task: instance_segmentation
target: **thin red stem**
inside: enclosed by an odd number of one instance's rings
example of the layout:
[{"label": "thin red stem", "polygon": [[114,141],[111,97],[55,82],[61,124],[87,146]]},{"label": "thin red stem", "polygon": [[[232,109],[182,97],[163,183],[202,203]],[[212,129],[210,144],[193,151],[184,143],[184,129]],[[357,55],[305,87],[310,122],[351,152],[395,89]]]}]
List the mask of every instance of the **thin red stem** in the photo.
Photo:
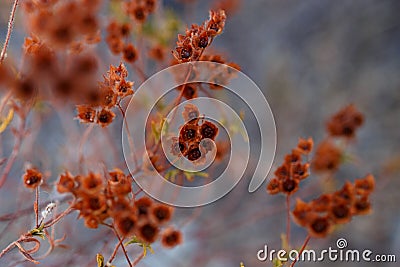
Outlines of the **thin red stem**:
[{"label": "thin red stem", "polygon": [[115,258],[119,247],[122,245],[123,239],[120,239],[120,240],[114,249],[114,250],[108,262],[111,263],[112,263],[112,262]]},{"label": "thin red stem", "polygon": [[290,195],[287,195],[286,200],[287,215],[286,230],[286,234],[288,250],[290,247],[290,228],[291,224],[290,217]]},{"label": "thin red stem", "polygon": [[16,138],[13,149],[5,167],[4,168],[2,174],[0,178],[0,188],[3,186],[8,176],[19,153],[20,148],[22,141],[23,136],[25,135],[25,130],[26,116],[25,114],[22,118],[21,116],[21,122],[20,126],[16,135]]},{"label": "thin red stem", "polygon": [[[171,110],[178,105],[181,101],[183,97],[184,91],[187,83],[190,77],[193,67],[192,63],[189,67],[189,68],[185,77],[184,84],[183,82],[182,88],[179,94],[175,100],[172,107],[171,106]],[[152,150],[154,154],[155,153],[157,152],[159,148],[161,143],[161,139],[160,140],[159,139]],[[172,114],[171,117],[171,119],[172,121],[175,116],[177,109],[175,109]]]},{"label": "thin red stem", "polygon": [[[310,234],[309,236],[308,234],[299,252],[299,258],[300,256],[303,252],[311,238]],[[297,261],[297,257],[291,264],[290,267],[293,267]]]},{"label": "thin red stem", "polygon": [[142,80],[142,82],[145,82],[147,80],[147,76],[142,68],[136,64],[133,63],[132,65],[138,75]]},{"label": "thin red stem", "polygon": [[71,213],[74,209],[71,207],[75,204],[73,202],[70,207],[69,207],[64,211],[57,216],[51,221],[45,224],[43,228],[44,228],[44,229],[52,226],[62,219],[64,217]]},{"label": "thin red stem", "polygon": [[17,7],[19,1],[18,0],[14,0],[14,3],[11,11],[10,16],[8,23],[8,28],[6,38],[4,44],[4,45],[0,54],[0,65],[1,65],[5,57],[6,53],[10,38],[11,38],[12,29],[14,24],[14,20]]},{"label": "thin red stem", "polygon": [[144,253],[142,253],[139,257],[138,256],[132,264],[134,266],[136,266],[144,257]]},{"label": "thin red stem", "polygon": [[119,235],[116,229],[115,228],[114,226],[113,228],[114,232],[120,243],[120,245],[122,249],[128,264],[130,267],[134,267],[133,266],[130,260],[126,250],[125,247],[122,242],[123,242],[123,240]]},{"label": "thin red stem", "polygon": [[13,249],[16,245],[15,243],[19,241],[15,241],[11,243],[6,247],[6,248],[2,250],[0,254],[0,258],[6,254],[8,252]]},{"label": "thin red stem", "polygon": [[36,228],[40,227],[39,226],[39,187],[36,187],[35,194],[35,202],[34,206],[35,218]]},{"label": "thin red stem", "polygon": [[83,171],[84,155],[83,149],[85,144],[89,137],[92,130],[93,130],[94,127],[93,123],[86,128],[84,132],[81,140],[79,144],[78,150],[79,166],[79,170],[82,174]]},{"label": "thin red stem", "polygon": [[122,107],[121,106],[119,102],[117,105],[123,118],[124,124],[127,132],[127,136],[129,147],[131,152],[130,154],[134,161],[135,166],[135,170],[133,172],[137,171],[139,169],[138,160],[136,155],[134,152],[134,144],[131,133],[129,127],[128,122],[126,118],[126,114]]},{"label": "thin red stem", "polygon": [[[31,206],[28,207],[13,213],[3,214],[5,215],[0,216],[0,222],[5,221],[9,221],[13,220],[18,217],[26,216],[30,214],[31,214]],[[70,200],[71,198],[70,196],[66,196],[66,197],[60,199],[59,202],[60,203],[65,203],[65,202]],[[42,203],[39,208],[43,208],[47,205],[44,203]]]}]

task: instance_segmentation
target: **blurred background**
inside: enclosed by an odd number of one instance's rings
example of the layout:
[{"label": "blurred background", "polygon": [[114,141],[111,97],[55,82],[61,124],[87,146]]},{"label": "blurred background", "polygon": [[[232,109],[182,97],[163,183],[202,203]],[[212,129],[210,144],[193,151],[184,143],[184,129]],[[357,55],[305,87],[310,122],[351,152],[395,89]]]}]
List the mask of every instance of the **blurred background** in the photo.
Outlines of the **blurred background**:
[{"label": "blurred background", "polygon": [[[339,189],[346,179],[352,181],[370,172],[376,176],[376,190],[372,197],[373,213],[365,216],[358,216],[332,233],[327,239],[311,239],[308,247],[320,250],[335,246],[337,238],[345,238],[352,249],[371,249],[374,253],[395,254],[400,261],[400,213],[398,208],[400,181],[400,59],[400,1],[393,0],[381,1],[360,0],[356,1],[323,1],[317,0],[289,1],[243,0],[239,1],[225,1],[230,7],[224,33],[215,40],[211,47],[241,66],[243,72],[249,76],[263,91],[275,116],[278,140],[276,155],[273,168],[279,166],[283,158],[297,143],[299,137],[313,137],[317,143],[325,137],[325,121],[334,113],[344,106],[353,103],[365,114],[366,122],[357,134],[357,139],[350,147],[350,153],[357,156],[355,162],[342,165],[333,182]],[[260,262],[257,258],[257,253],[266,243],[270,249],[281,249],[281,233],[285,233],[285,197],[267,195],[264,185],[253,194],[247,192],[248,183],[251,177],[244,177],[235,189],[222,199],[206,207],[194,209],[177,209],[175,217],[178,225],[183,225],[184,244],[172,250],[165,250],[159,245],[154,246],[155,254],[148,257],[137,266],[183,267],[188,266],[221,267],[240,266],[241,261],[246,266],[272,266],[272,262]],[[172,11],[184,24],[199,23],[207,18],[208,11],[217,1],[165,1],[160,4]],[[80,221],[77,227],[66,228],[71,234],[65,242],[72,245],[83,239],[75,234],[84,231],[86,240],[100,240],[80,247],[82,259],[93,257],[97,247],[102,247],[101,234],[88,231]],[[301,186],[301,190],[294,195],[309,201],[323,191],[322,178],[312,174]],[[9,54],[18,55],[24,38],[22,23],[23,17],[18,16]],[[47,266],[76,266],[59,259],[74,256],[73,252],[59,250],[42,262]],[[0,1],[0,40],[4,40],[11,1]],[[0,194],[0,215],[14,209],[12,190],[6,193],[3,188]],[[295,266],[365,266],[365,262],[327,262],[321,263],[299,263]],[[306,235],[306,231],[292,223],[292,246],[300,247]],[[13,239],[12,235],[6,235],[0,240],[1,248]],[[370,263],[371,266],[398,266],[398,263]],[[4,154],[9,150],[10,144],[2,143]],[[321,186],[311,190],[306,189],[316,184]],[[123,261],[115,266],[125,266]]]}]

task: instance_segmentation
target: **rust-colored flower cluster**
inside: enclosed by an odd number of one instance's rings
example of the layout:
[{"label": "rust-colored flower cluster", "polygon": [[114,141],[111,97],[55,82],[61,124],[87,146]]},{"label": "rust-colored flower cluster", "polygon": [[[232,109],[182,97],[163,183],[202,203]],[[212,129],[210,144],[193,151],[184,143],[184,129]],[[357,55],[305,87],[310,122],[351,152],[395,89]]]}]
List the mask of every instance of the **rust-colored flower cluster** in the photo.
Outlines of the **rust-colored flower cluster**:
[{"label": "rust-colored flower cluster", "polygon": [[136,21],[136,22],[141,23],[145,22],[148,16],[155,11],[157,3],[157,1],[155,0],[131,0],[125,3],[125,10],[128,15]]},{"label": "rust-colored flower cluster", "polygon": [[335,144],[332,140],[327,139],[318,144],[316,149],[315,154],[313,158],[312,167],[314,171],[319,172],[327,172],[325,171],[331,172],[336,171],[339,167],[342,161],[342,157],[343,153],[342,149]]},{"label": "rust-colored flower cluster", "polygon": [[283,164],[276,169],[275,173],[275,178],[271,179],[271,180],[267,186],[267,192],[270,194],[274,194],[283,193],[287,195],[290,195],[298,190],[300,181],[308,177],[309,173],[310,164],[308,162],[304,162],[304,157],[309,155],[313,147],[313,140],[310,138],[306,139],[300,139],[296,148],[292,150],[291,154],[286,155]]},{"label": "rust-colored flower cluster", "polygon": [[99,83],[98,87],[94,87],[87,95],[86,104],[77,106],[77,111],[78,113],[77,118],[84,123],[96,123],[103,127],[108,126],[113,120],[116,115],[110,110],[121,102],[121,100],[126,97],[133,94],[133,82],[127,81],[128,72],[124,65],[121,62],[118,67],[111,65],[109,70],[104,78],[103,82]]},{"label": "rust-colored flower cluster", "polygon": [[[61,175],[57,185],[57,191],[61,193],[70,193],[74,195],[74,199],[73,208],[79,211],[79,217],[83,218],[85,222],[85,226],[89,228],[96,228],[101,224],[107,223],[107,220],[111,220],[114,226],[123,237],[128,237],[135,236],[145,243],[152,243],[157,240],[162,227],[171,220],[173,212],[173,208],[164,204],[157,203],[147,197],[143,197],[136,199],[131,197],[131,178],[126,176],[119,168],[107,173],[106,177],[92,172],[87,175],[81,175],[73,176],[68,172]],[[180,232],[175,233],[171,233],[171,228],[167,228],[163,234],[163,239],[168,239],[166,246],[170,247],[179,244],[182,240]]]},{"label": "rust-colored flower cluster", "polygon": [[330,194],[324,194],[308,203],[298,199],[295,207],[293,211],[293,217],[296,223],[303,227],[307,228],[310,235],[314,237],[324,237],[332,231],[333,227],[337,224],[343,224],[349,222],[354,215],[359,215],[368,214],[371,210],[371,205],[369,199],[370,194],[374,189],[375,184],[374,177],[370,174],[363,178],[355,180],[354,184],[346,182],[343,187],[339,190]]},{"label": "rust-colored flower cluster", "polygon": [[[24,54],[24,58],[26,63],[21,70],[19,75],[11,75],[12,66],[3,67],[0,83],[0,85],[12,91],[14,97],[22,101],[27,101],[38,98],[42,100],[52,100],[58,103],[69,103],[69,101],[76,103],[86,97],[86,95],[92,91],[93,85],[97,83],[95,76],[98,69],[98,65],[97,56],[89,52],[84,52],[77,54],[70,54],[67,56],[55,50],[42,40],[34,36],[26,38],[23,46]],[[66,67],[65,61],[69,62]]]},{"label": "rust-colored flower cluster", "polygon": [[201,25],[193,24],[190,29],[187,29],[185,35],[178,35],[177,46],[173,52],[174,57],[180,62],[184,62],[195,61],[199,60],[205,48],[210,45],[214,37],[222,33],[225,25],[226,16],[224,10],[219,10],[217,11],[210,11],[210,18]]},{"label": "rust-colored flower cluster", "polygon": [[28,26],[31,33],[48,43],[54,47],[62,49],[69,48],[86,43],[90,44],[100,42],[99,20],[97,16],[99,9],[100,1],[77,0],[63,1],[43,1],[27,0],[22,3],[28,17]]},{"label": "rust-colored flower cluster", "polygon": [[218,133],[218,127],[212,122],[200,117],[200,113],[198,109],[195,105],[191,104],[187,104],[184,108],[182,115],[186,123],[180,127],[179,137],[174,139],[173,141],[171,150],[172,154],[179,156],[182,155],[189,160],[194,162],[204,158],[207,152],[211,150],[213,146],[210,142],[214,141]]},{"label": "rust-colored flower cluster", "polygon": [[119,23],[115,21],[111,21],[107,28],[107,34],[106,41],[111,52],[117,55],[122,53],[123,59],[127,62],[132,63],[137,60],[139,54],[137,50],[133,44],[129,41],[129,37],[131,33],[131,27],[129,23]]},{"label": "rust-colored flower cluster", "polygon": [[364,117],[362,113],[358,111],[354,105],[348,105],[332,116],[331,118],[327,123],[327,131],[331,136],[336,137],[353,138],[355,135],[357,129],[362,125],[364,121]]},{"label": "rust-colored flower cluster", "polygon": [[69,99],[77,103],[96,83],[95,77],[98,67],[97,57],[93,52],[89,52],[91,46],[100,41],[100,24],[98,16],[101,1],[95,0],[47,1],[27,0],[20,3],[23,7],[28,29],[30,36],[26,38],[23,46],[24,62],[18,74],[9,76],[6,86],[13,90],[13,96],[22,101],[26,101],[38,98],[46,100],[51,99],[58,103],[68,103]]},{"label": "rust-colored flower cluster", "polygon": [[[346,182],[341,189],[335,192],[323,194],[319,197],[307,203],[298,198],[292,214],[295,222],[301,226],[307,228],[310,237],[324,237],[332,231],[335,225],[349,222],[354,215],[368,214],[371,210],[371,206],[369,197],[375,186],[375,181],[373,175],[369,174],[363,178],[356,179],[354,183]],[[356,130],[362,123],[363,119],[363,115],[356,110],[354,106],[347,106],[332,117],[328,123],[328,132],[329,136],[318,145],[312,160],[312,167],[314,171],[319,172],[327,171],[332,172],[336,171],[342,161],[344,148],[336,137],[342,137],[349,138],[354,136]],[[288,213],[290,209],[289,198],[290,194],[298,190],[299,181],[309,176],[310,163],[302,164],[302,157],[307,155],[307,160],[313,147],[313,141],[310,137],[309,139],[300,139],[296,148],[289,154],[285,158],[284,164],[275,170],[275,178],[270,181],[267,187],[267,191],[271,194],[284,193],[288,195],[287,206]],[[290,221],[286,229],[290,229]]]},{"label": "rust-colored flower cluster", "polygon": [[350,105],[343,108],[335,114],[328,120],[326,129],[328,134],[327,138],[320,142],[316,149],[312,164],[312,169],[316,172],[332,172],[337,171],[343,161],[344,155],[344,147],[340,145],[342,140],[336,140],[339,138],[344,138],[347,140],[354,138],[356,133],[356,130],[363,124],[364,118],[363,114],[358,111],[354,105]]},{"label": "rust-colored flower cluster", "polygon": [[170,248],[174,247],[177,245],[181,244],[183,240],[181,232],[172,228],[168,228],[163,232],[161,242],[165,247]]},{"label": "rust-colored flower cluster", "polygon": [[165,60],[166,54],[165,48],[161,45],[156,45],[150,49],[148,53],[148,56],[152,59],[159,62],[163,62]]}]

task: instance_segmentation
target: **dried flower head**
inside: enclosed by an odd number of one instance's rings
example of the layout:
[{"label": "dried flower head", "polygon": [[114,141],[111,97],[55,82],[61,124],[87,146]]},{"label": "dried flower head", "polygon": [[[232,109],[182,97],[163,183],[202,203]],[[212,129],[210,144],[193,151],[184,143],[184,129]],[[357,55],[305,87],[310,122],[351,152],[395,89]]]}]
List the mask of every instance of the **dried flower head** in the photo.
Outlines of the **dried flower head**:
[{"label": "dried flower head", "polygon": [[124,47],[122,53],[123,51],[123,56],[124,60],[130,63],[132,63],[136,61],[138,57],[138,52],[134,46],[132,45],[134,44],[129,44]]},{"label": "dried flower head", "polygon": [[299,153],[306,155],[308,155],[311,151],[313,147],[313,139],[310,137],[311,138],[305,139],[300,138],[296,149]]},{"label": "dried flower head", "polygon": [[121,214],[129,213],[128,214],[134,213],[134,208],[128,200],[124,197],[116,197],[111,200],[111,203],[108,211],[111,217],[116,218],[121,216]]},{"label": "dried flower head", "polygon": [[42,182],[42,178],[43,176],[37,169],[31,168],[29,169],[27,169],[23,177],[23,180],[25,187],[32,189],[34,189],[38,187]]},{"label": "dried flower head", "polygon": [[55,96],[55,97],[64,99],[68,99],[68,98],[73,96],[76,91],[75,89],[77,80],[76,82],[71,76],[67,75],[58,75],[60,76],[56,76],[53,82],[52,90]]},{"label": "dried flower head", "polygon": [[297,198],[295,207],[292,213],[293,215],[294,220],[297,224],[301,226],[306,227],[310,221],[310,218],[315,214],[312,212],[312,208],[311,205],[305,202],[300,199],[298,199]]},{"label": "dried flower head", "polygon": [[111,88],[107,87],[101,87],[101,97],[102,99],[101,106],[108,108],[111,108],[115,106],[117,102],[117,94]]},{"label": "dried flower head", "polygon": [[88,175],[84,176],[80,176],[77,178],[80,184],[82,190],[86,192],[91,194],[96,193],[98,193],[104,188],[103,181],[102,177],[98,174],[91,172]]},{"label": "dried flower head", "polygon": [[274,175],[279,179],[285,179],[289,178],[290,174],[289,169],[289,167],[285,164],[280,166],[275,170]]},{"label": "dried flower head", "polygon": [[300,153],[296,150],[292,150],[292,153],[285,156],[285,163],[289,165],[294,165],[300,162],[301,162],[302,158]]},{"label": "dried flower head", "polygon": [[202,153],[207,153],[214,150],[214,149],[216,150],[215,142],[211,139],[205,138],[200,141],[199,146]]},{"label": "dried flower head", "polygon": [[172,209],[171,207],[164,204],[155,204],[157,205],[153,205],[150,211],[150,213],[152,220],[154,223],[159,225],[163,224],[167,222],[171,219],[172,215]]},{"label": "dried flower head", "polygon": [[327,130],[330,135],[333,136],[349,138],[353,138],[357,129],[363,124],[364,118],[363,114],[358,111],[354,105],[349,105],[340,110],[339,112],[332,116],[332,118],[328,121],[327,126]]},{"label": "dried flower head", "polygon": [[56,49],[69,49],[74,43],[85,42],[91,44],[89,40],[93,41],[95,40],[94,36],[98,35],[100,24],[97,15],[98,11],[99,1],[76,0],[66,1],[39,1],[35,0],[25,4],[26,17],[28,17],[27,21],[29,21],[28,27],[31,33],[37,36]]},{"label": "dried flower head", "polygon": [[119,169],[115,169],[114,171],[110,172],[109,173],[109,174],[111,178],[108,182],[109,189],[112,194],[116,196],[123,196],[131,192],[132,188],[131,184],[131,180]]},{"label": "dried flower head", "polygon": [[276,178],[272,178],[274,179],[271,179],[267,186],[267,192],[272,195],[276,194],[280,192],[281,192],[281,180]]},{"label": "dried flower head", "polygon": [[102,105],[104,100],[104,97],[102,89],[97,85],[91,84],[86,84],[82,89],[80,99],[82,101],[87,105],[94,107],[98,107]]},{"label": "dried flower head", "polygon": [[99,22],[95,14],[94,13],[84,12],[86,13],[81,13],[79,17],[78,16],[77,26],[83,34],[92,35],[96,34],[99,28]]},{"label": "dried flower head", "polygon": [[182,243],[183,242],[182,233],[179,231],[172,228],[166,228],[162,234],[161,242],[164,247],[168,248],[172,248]]},{"label": "dried flower head", "polygon": [[72,59],[72,64],[71,68],[73,72],[72,74],[75,76],[80,77],[90,77],[94,74],[95,74],[98,68],[98,64],[96,56],[92,54],[88,54],[86,53],[84,54],[79,54],[78,56],[74,56]]},{"label": "dried flower head", "polygon": [[195,141],[199,141],[200,136],[199,136],[198,132],[198,128],[200,128],[196,125],[190,124],[191,123],[187,123],[181,127],[179,134],[179,141],[182,142]]},{"label": "dried flower head", "polygon": [[95,121],[96,115],[97,113],[95,109],[87,105],[78,105],[76,106],[78,114],[77,117],[82,123],[92,123]]},{"label": "dried flower head", "polygon": [[334,225],[348,223],[354,215],[359,215],[371,213],[371,205],[369,199],[369,194],[357,194],[356,186],[347,181],[341,189],[330,194],[324,194],[308,203],[298,200],[293,212],[294,220],[299,225],[307,228],[311,236],[318,237],[325,237],[331,230]]},{"label": "dried flower head", "polygon": [[353,211],[354,215],[365,215],[371,213],[371,211],[372,211],[370,202],[368,196],[361,196],[356,199],[353,207],[354,209]]},{"label": "dried flower head", "polygon": [[138,217],[147,217],[149,210],[153,204],[153,202],[150,198],[146,197],[143,197],[135,201],[135,204],[134,204],[136,208]]},{"label": "dried flower head", "polygon": [[157,2],[156,0],[145,0],[145,3],[144,4],[148,13],[151,13],[155,11]]},{"label": "dried flower head", "polygon": [[190,29],[187,29],[185,35],[178,35],[177,46],[173,52],[174,57],[180,62],[184,62],[195,61],[199,60],[205,48],[209,46],[211,43],[212,38],[221,33],[223,29],[225,24],[226,16],[223,10],[217,11],[210,11],[210,18],[201,25],[193,24]]},{"label": "dried flower head", "polygon": [[141,23],[145,22],[150,13],[154,12],[156,8],[156,0],[138,0],[140,1],[135,0],[131,0],[125,3],[125,9],[128,15],[129,15],[137,22]]},{"label": "dried flower head", "polygon": [[308,177],[309,175],[309,167],[310,167],[309,163],[303,164],[302,164],[299,162],[292,166],[292,174],[294,179],[297,179],[302,180]]},{"label": "dried flower head", "polygon": [[375,180],[373,176],[374,175],[369,174],[368,175],[361,179],[356,179],[355,182],[355,189],[357,194],[360,195],[368,195],[374,190],[375,186]]},{"label": "dried flower head", "polygon": [[112,53],[118,55],[116,54],[120,54],[123,51],[124,47],[124,43],[121,38],[115,37],[107,37],[106,41],[109,48]]},{"label": "dried flower head", "polygon": [[137,224],[137,218],[132,214],[124,214],[121,216],[119,216],[115,218],[115,223],[116,227],[121,235],[125,237],[132,235],[133,235],[135,230],[136,230]]},{"label": "dried flower head", "polygon": [[113,120],[115,116],[115,114],[111,111],[107,109],[102,109],[98,114],[97,119],[97,123],[100,124],[101,127],[105,127],[109,125]]},{"label": "dried flower head", "polygon": [[328,211],[331,205],[332,201],[332,195],[328,194],[324,194],[315,199],[311,202],[312,209],[317,212],[319,213],[326,212]]},{"label": "dried flower head", "polygon": [[107,207],[106,203],[106,199],[104,195],[88,195],[83,198],[82,205],[82,209],[86,212],[91,214],[92,215],[98,215],[105,211],[106,211]]},{"label": "dried flower head", "polygon": [[185,84],[178,87],[178,90],[181,91],[183,90],[183,97],[187,98],[185,99],[190,99],[197,98],[198,96],[198,91],[196,85],[196,83],[187,83],[189,84]]},{"label": "dried flower head", "polygon": [[128,23],[124,23],[120,25],[119,26],[119,30],[122,37],[128,37],[130,35],[131,31],[131,25]]},{"label": "dried flower head", "polygon": [[206,25],[207,30],[211,36],[215,36],[221,34],[224,28],[226,19],[226,15],[224,10],[219,10],[217,11],[210,11],[210,17],[208,22],[207,23],[207,27]]},{"label": "dried flower head", "polygon": [[341,189],[333,193],[333,196],[334,200],[344,201],[345,202],[350,204],[353,203],[354,199],[354,193],[355,193],[353,184],[352,184],[348,181],[346,181],[346,182]]},{"label": "dried flower head", "polygon": [[100,222],[99,221],[97,217],[93,215],[88,215],[84,216],[84,223],[87,228],[93,229],[97,229]]},{"label": "dried flower head", "polygon": [[303,162],[302,154],[296,149],[293,149],[291,153],[285,156],[283,164],[276,169],[274,173],[275,178],[271,180],[267,186],[267,193],[272,194],[283,193],[289,196],[294,193],[299,189],[299,184],[301,180],[303,180],[309,176],[309,168],[310,166],[308,162],[304,163]]},{"label": "dried flower head", "polygon": [[184,118],[185,122],[190,122],[197,123],[197,120],[195,119],[198,119],[200,115],[199,109],[193,104],[189,103],[184,106],[184,110],[182,113],[182,117]]},{"label": "dried flower head", "polygon": [[328,140],[325,140],[318,145],[316,149],[315,155],[313,159],[312,166],[313,170],[317,172],[329,172],[335,171],[338,169],[341,162],[342,156],[342,151],[335,144]]},{"label": "dried flower head", "polygon": [[61,175],[59,180],[57,184],[57,191],[60,193],[72,193],[74,190],[76,186],[76,184],[73,176],[68,172],[65,172],[67,173]]},{"label": "dried flower head", "polygon": [[218,133],[218,128],[216,125],[209,121],[204,121],[200,128],[200,131],[202,139],[207,138],[214,140]]},{"label": "dried flower head", "polygon": [[138,227],[138,235],[139,239],[147,243],[151,243],[155,242],[158,236],[159,230],[159,228],[155,225],[149,222],[147,222]]},{"label": "dried flower head", "polygon": [[351,206],[344,202],[340,203],[335,203],[330,207],[329,214],[330,219],[335,223],[341,224],[349,222],[351,219],[352,213]]},{"label": "dried flower head", "polygon": [[189,148],[187,154],[187,159],[191,161],[195,161],[200,159],[202,157],[202,153],[201,152],[198,144],[194,144],[190,147]]},{"label": "dried flower head", "polygon": [[34,80],[30,77],[21,77],[23,78],[16,79],[16,80],[13,87],[15,97],[23,101],[27,101],[32,99],[37,95],[38,91],[37,86]]},{"label": "dried flower head", "polygon": [[288,195],[292,194],[298,190],[299,188],[299,180],[297,179],[283,179],[281,183],[281,188],[282,192]]},{"label": "dried flower head", "polygon": [[175,156],[179,156],[178,157],[182,155],[186,155],[187,151],[187,148],[186,143],[182,142],[179,142],[179,138],[175,137],[172,137],[171,140],[171,148],[170,153]]},{"label": "dried flower head", "polygon": [[53,50],[47,45],[43,43],[38,39],[34,38],[26,38],[24,43],[25,51],[28,59],[31,66],[32,75],[40,75],[38,76],[52,75],[57,72],[57,59],[55,54]]},{"label": "dried flower head", "polygon": [[150,49],[148,53],[149,57],[156,61],[163,62],[165,59],[166,53],[165,49],[161,46],[158,45]]},{"label": "dried flower head", "polygon": [[115,89],[118,95],[122,98],[133,94],[133,82],[127,81],[123,78],[116,84],[116,85]]},{"label": "dried flower head", "polygon": [[111,65],[109,70],[107,73],[107,77],[109,81],[112,85],[119,81],[128,77],[128,72],[124,64],[121,62],[118,66],[118,67]]},{"label": "dried flower head", "polygon": [[332,225],[327,216],[314,216],[314,218],[311,218],[308,226],[309,232],[310,235],[314,237],[325,237],[330,233],[332,229]]}]

